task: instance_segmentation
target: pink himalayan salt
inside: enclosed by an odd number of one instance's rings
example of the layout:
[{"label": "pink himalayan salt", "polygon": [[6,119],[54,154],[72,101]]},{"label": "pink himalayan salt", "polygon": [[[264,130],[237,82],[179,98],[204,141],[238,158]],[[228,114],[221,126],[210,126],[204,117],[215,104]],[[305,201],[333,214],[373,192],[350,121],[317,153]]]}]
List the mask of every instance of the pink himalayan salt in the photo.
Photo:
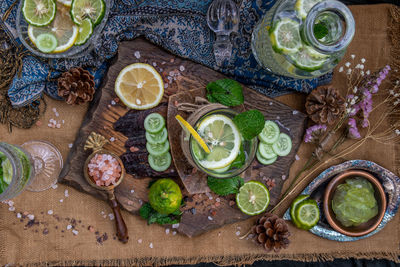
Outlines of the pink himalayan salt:
[{"label": "pink himalayan salt", "polygon": [[116,184],[119,179],[121,175],[121,167],[119,163],[115,158],[110,155],[106,154],[96,154],[90,161],[88,165],[89,174],[93,179],[98,186],[108,186],[112,184]]}]

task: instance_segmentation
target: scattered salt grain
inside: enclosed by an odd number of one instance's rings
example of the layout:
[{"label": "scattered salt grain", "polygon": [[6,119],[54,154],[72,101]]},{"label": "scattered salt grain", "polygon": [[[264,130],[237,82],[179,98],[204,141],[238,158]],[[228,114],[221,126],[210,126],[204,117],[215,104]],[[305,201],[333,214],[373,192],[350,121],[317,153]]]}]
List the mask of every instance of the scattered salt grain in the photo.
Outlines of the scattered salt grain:
[{"label": "scattered salt grain", "polygon": [[51,189],[57,189],[58,187],[58,185],[57,184],[53,184],[51,187],[53,188]]},{"label": "scattered salt grain", "polygon": [[53,210],[48,210],[47,214],[48,213],[50,215],[54,214],[53,213]]},{"label": "scattered salt grain", "polygon": [[279,120],[280,118],[280,116],[277,116],[276,119]]},{"label": "scattered salt grain", "polygon": [[343,67],[340,67],[338,71],[341,72],[343,72]]},{"label": "scattered salt grain", "polygon": [[216,198],[216,202],[220,202],[221,201],[220,198]]},{"label": "scattered salt grain", "polygon": [[63,199],[60,199],[59,202],[62,203],[63,201]]},{"label": "scattered salt grain", "polygon": [[141,56],[139,51],[135,51],[134,55],[138,60]]},{"label": "scattered salt grain", "polygon": [[366,58],[362,58],[361,61],[363,63],[365,63],[366,60],[364,59]]},{"label": "scattered salt grain", "polygon": [[184,71],[185,69],[185,68],[182,64],[179,68],[180,71]]},{"label": "scattered salt grain", "polygon": [[52,110],[55,114],[57,111],[57,109],[55,107],[53,108],[52,109]]},{"label": "scattered salt grain", "polygon": [[151,248],[153,248],[153,243],[150,243],[149,246]]},{"label": "scattered salt grain", "polygon": [[14,206],[10,206],[12,207],[9,207],[9,211],[15,211],[15,207]]},{"label": "scattered salt grain", "polygon": [[172,227],[173,228],[175,229],[179,227],[179,223],[175,223],[177,224],[173,224]]},{"label": "scattered salt grain", "polygon": [[127,204],[129,205],[133,205],[134,204],[133,201],[129,200],[128,200]]},{"label": "scattered salt grain", "polygon": [[208,216],[208,220],[212,221],[214,219],[210,216]]},{"label": "scattered salt grain", "polygon": [[354,53],[353,55],[352,53],[351,58],[354,59],[355,57]]},{"label": "scattered salt grain", "polygon": [[158,63],[154,62],[151,64],[155,67],[158,65],[156,64]]},{"label": "scattered salt grain", "polygon": [[110,213],[109,212],[108,216],[110,220],[114,220],[115,219],[114,214]]},{"label": "scattered salt grain", "polygon": [[300,158],[296,153],[295,158],[296,161],[300,160]]},{"label": "scattered salt grain", "polygon": [[169,84],[167,83],[165,83],[164,86],[165,89],[168,88]]},{"label": "scattered salt grain", "polygon": [[282,180],[285,180],[286,179],[286,175],[282,175]]},{"label": "scattered salt grain", "polygon": [[299,113],[299,111],[295,110],[291,112],[293,113],[291,114],[295,115]]},{"label": "scattered salt grain", "polygon": [[17,213],[16,217],[17,215],[17,218],[21,218],[22,217],[21,213]]},{"label": "scattered salt grain", "polygon": [[241,232],[239,231],[238,230],[235,234],[237,235],[235,236],[239,236]]},{"label": "scattered salt grain", "polygon": [[69,146],[67,147],[72,148],[73,146],[73,144],[71,143],[67,145]]},{"label": "scattered salt grain", "polygon": [[142,243],[142,239],[138,239],[137,241],[140,245]]},{"label": "scattered salt grain", "polygon": [[28,214],[27,216],[29,220],[34,220],[35,216],[32,214]]},{"label": "scattered salt grain", "polygon": [[115,141],[115,137],[111,137],[110,140],[110,142],[114,142]]},{"label": "scattered salt grain", "polygon": [[350,62],[346,62],[345,65],[347,68],[352,64]]},{"label": "scattered salt grain", "polygon": [[56,117],[59,117],[59,113],[57,111],[55,114]]},{"label": "scattered salt grain", "polygon": [[269,102],[269,105],[272,106],[274,104],[271,102]]},{"label": "scattered salt grain", "polygon": [[165,228],[165,233],[168,235],[170,233],[170,229],[168,227],[166,230]]},{"label": "scattered salt grain", "polygon": [[64,193],[65,197],[69,197],[69,193],[67,188]]},{"label": "scattered salt grain", "polygon": [[78,231],[74,229],[73,231],[72,229],[72,232],[74,235],[78,235],[79,231]]},{"label": "scattered salt grain", "polygon": [[133,194],[135,192],[133,188],[131,191],[130,189],[130,193]]},{"label": "scattered salt grain", "polygon": [[111,106],[112,104],[113,106],[117,104],[116,103],[113,99],[111,102]]},{"label": "scattered salt grain", "polygon": [[72,225],[68,224],[66,228],[68,230],[70,230],[72,227]]},{"label": "scattered salt grain", "polygon": [[173,230],[172,235],[176,235],[177,233],[178,232],[174,231]]},{"label": "scattered salt grain", "polygon": [[141,206],[143,203],[143,202],[140,198],[138,201]]}]

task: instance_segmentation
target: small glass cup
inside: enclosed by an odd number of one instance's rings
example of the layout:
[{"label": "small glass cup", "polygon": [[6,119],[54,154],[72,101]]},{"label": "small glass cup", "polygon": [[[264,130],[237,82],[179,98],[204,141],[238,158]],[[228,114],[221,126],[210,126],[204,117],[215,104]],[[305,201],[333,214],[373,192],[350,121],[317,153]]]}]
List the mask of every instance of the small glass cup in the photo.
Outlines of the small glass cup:
[{"label": "small glass cup", "polygon": [[[255,156],[258,142],[257,137],[256,137],[251,140],[245,140],[241,135],[243,151],[245,158],[244,164],[239,167],[235,167],[229,166],[225,168],[221,168],[219,171],[208,169],[202,166],[199,162],[194,154],[193,149],[193,142],[196,142],[191,134],[188,138],[185,131],[182,132],[181,143],[183,152],[189,162],[192,166],[213,177],[220,178],[228,178],[240,175],[243,172],[250,166]],[[192,124],[195,130],[199,126],[202,121],[209,116],[218,114],[227,116],[228,118],[232,119],[239,113],[229,108],[217,108],[200,115],[195,113],[190,116],[192,117],[200,118],[191,123],[193,121],[189,116],[188,122]]]},{"label": "small glass cup", "polygon": [[[6,171],[12,171],[12,176],[10,184],[0,193],[0,201],[10,199],[15,197],[23,191],[26,187],[30,185],[35,174],[34,169],[34,164],[30,154],[20,147],[15,145],[11,145],[0,141],[0,156],[5,160],[1,160],[2,163],[8,159],[9,163],[8,170]],[[0,182],[4,184],[5,183],[2,179]]]}]

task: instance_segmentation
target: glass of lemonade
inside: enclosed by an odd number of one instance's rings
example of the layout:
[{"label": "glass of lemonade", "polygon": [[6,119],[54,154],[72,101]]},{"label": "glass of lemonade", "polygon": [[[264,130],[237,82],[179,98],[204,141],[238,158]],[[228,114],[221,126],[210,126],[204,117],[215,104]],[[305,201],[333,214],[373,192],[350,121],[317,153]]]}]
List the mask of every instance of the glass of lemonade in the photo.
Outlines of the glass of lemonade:
[{"label": "glass of lemonade", "polygon": [[312,78],[320,76],[332,70],[338,63],[344,55],[347,47],[350,43],[355,33],[355,22],[350,10],[343,4],[335,0],[278,0],[276,4],[270,9],[255,27],[253,31],[251,45],[254,56],[260,65],[267,70],[276,74],[296,78]]},{"label": "glass of lemonade", "polygon": [[188,139],[182,138],[183,142],[182,147],[185,155],[193,166],[211,176],[219,178],[227,178],[239,175],[249,167],[253,160],[256,152],[257,144],[257,136],[251,140],[245,140],[232,120],[238,114],[236,111],[226,108],[220,108],[209,111],[200,118],[192,125],[202,138],[210,149],[210,153],[206,153],[191,134]]}]

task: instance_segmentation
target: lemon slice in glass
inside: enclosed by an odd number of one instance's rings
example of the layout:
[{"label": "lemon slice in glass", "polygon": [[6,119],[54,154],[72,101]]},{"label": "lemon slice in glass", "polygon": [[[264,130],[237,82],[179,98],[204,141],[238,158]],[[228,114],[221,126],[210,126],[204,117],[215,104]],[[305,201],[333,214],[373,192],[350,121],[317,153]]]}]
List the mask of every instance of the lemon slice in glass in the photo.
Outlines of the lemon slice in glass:
[{"label": "lemon slice in glass", "polygon": [[142,110],[152,108],[158,105],[162,99],[164,92],[163,80],[157,71],[150,65],[142,63],[137,63],[126,66],[119,74],[115,83],[115,91],[117,95],[126,106],[133,109]]},{"label": "lemon slice in glass", "polygon": [[212,170],[216,169],[220,169],[228,166],[235,160],[239,153],[241,145],[241,135],[233,121],[225,115],[217,114],[209,116],[202,120],[197,130],[197,131],[210,149],[210,153],[202,160],[198,160],[199,164],[205,168]]},{"label": "lemon slice in glass", "polygon": [[78,27],[72,21],[67,8],[60,5],[57,10],[56,16],[54,20],[50,25],[43,27],[38,27],[29,25],[28,30],[28,35],[32,43],[37,47],[37,39],[39,35],[44,34],[52,34],[56,37],[57,41],[57,47],[51,53],[59,53],[64,52],[71,48],[75,43],[77,39],[79,32]]}]

